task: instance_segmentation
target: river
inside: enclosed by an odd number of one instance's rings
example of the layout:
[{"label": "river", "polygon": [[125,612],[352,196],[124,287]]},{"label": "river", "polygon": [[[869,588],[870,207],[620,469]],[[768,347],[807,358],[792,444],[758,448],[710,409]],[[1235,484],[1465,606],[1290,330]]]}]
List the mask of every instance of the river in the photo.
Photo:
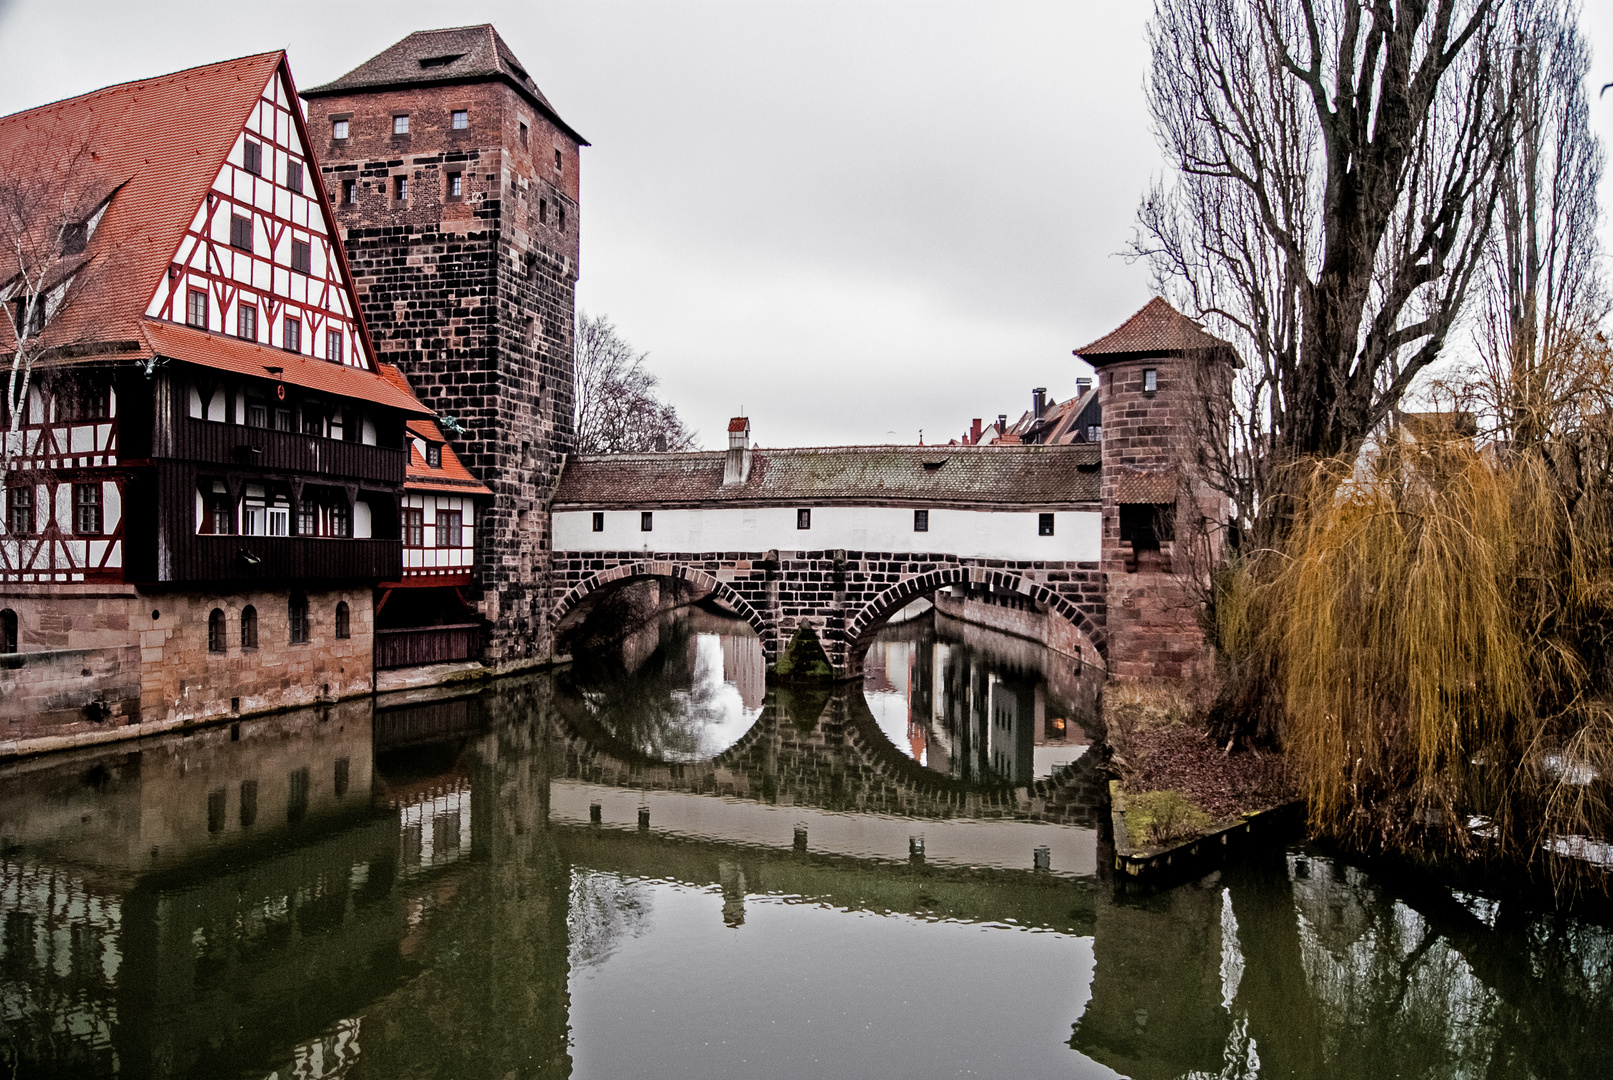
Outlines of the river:
[{"label": "river", "polygon": [[0,766],[0,1075],[248,1078],[533,1077],[1606,1077],[1613,1062],[1613,935],[1605,926],[1430,887],[1399,887],[1300,844],[1156,895],[1118,895],[1105,874],[1104,781],[1094,766],[1096,673],[1040,646],[929,614],[887,629],[870,653],[864,686],[830,691],[767,688],[759,643],[742,623],[696,609],[643,626],[616,654],[465,695],[351,703]]}]

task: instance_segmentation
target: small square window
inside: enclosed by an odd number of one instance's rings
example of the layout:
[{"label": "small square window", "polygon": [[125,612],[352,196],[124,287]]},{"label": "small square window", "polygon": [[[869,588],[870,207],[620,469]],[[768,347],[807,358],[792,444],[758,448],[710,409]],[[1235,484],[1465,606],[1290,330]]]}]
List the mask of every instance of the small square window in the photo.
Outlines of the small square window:
[{"label": "small square window", "polygon": [[291,246],[291,267],[294,271],[305,274],[311,273],[311,243],[293,239]]},{"label": "small square window", "polygon": [[208,297],[205,290],[192,288],[188,292],[186,314],[186,320],[188,325],[205,329],[208,324]]},{"label": "small square window", "polygon": [[653,530],[653,512],[645,511],[641,513],[641,532],[649,532]]},{"label": "small square window", "polygon": [[452,128],[455,130],[463,130],[468,128],[468,110],[453,110],[451,116]]},{"label": "small square window", "polygon": [[257,317],[258,313],[256,304],[242,301],[237,306],[237,313],[238,319],[237,336],[246,340],[257,341]]},{"label": "small square window", "polygon": [[458,198],[462,197],[463,191],[463,178],[462,173],[456,172],[450,172],[447,178],[447,193],[450,198]]},{"label": "small square window", "polygon": [[304,171],[301,163],[293,162],[288,162],[286,186],[293,192],[302,193],[303,189]]},{"label": "small square window", "polygon": [[326,337],[326,360],[341,363],[344,359],[344,333],[338,329],[328,329]]},{"label": "small square window", "polygon": [[913,527],[915,532],[927,532],[929,528],[929,511],[924,509],[914,510],[914,523]]},{"label": "small square window", "polygon": [[1154,394],[1158,390],[1157,369],[1146,369],[1144,372],[1144,384],[1143,388],[1145,394]]},{"label": "small square window", "polygon": [[332,139],[338,141],[348,139],[350,129],[349,124],[349,120],[345,119],[332,121]]},{"label": "small square window", "polygon": [[1055,515],[1052,513],[1042,513],[1038,515],[1039,519],[1039,527],[1038,531],[1040,536],[1051,536],[1055,535]]},{"label": "small square window", "polygon": [[811,509],[797,509],[797,530],[809,530],[811,527]]},{"label": "small square window", "polygon": [[406,201],[408,197],[408,178],[403,175],[398,175],[394,177],[394,198],[400,202]]},{"label": "small square window", "polygon": [[519,124],[519,136],[520,144],[525,148],[528,144],[528,125],[523,122]]},{"label": "small square window", "polygon": [[592,531],[598,533],[604,531],[604,512],[593,512],[592,517]]},{"label": "small square window", "polygon": [[397,136],[406,135],[410,133],[409,120],[409,115],[397,115],[393,117],[393,135]]},{"label": "small square window", "polygon": [[351,206],[356,204],[357,181],[352,179],[344,179],[341,183],[341,200],[344,205]]},{"label": "small square window", "polygon": [[249,139],[244,141],[243,156],[243,168],[248,172],[255,175],[262,175],[262,149],[261,144]]},{"label": "small square window", "polygon": [[253,249],[253,223],[250,217],[238,214],[233,214],[231,220],[230,242],[232,247],[250,253]]},{"label": "small square window", "polygon": [[561,150],[557,148],[554,151],[554,166],[556,172],[563,172],[563,158]]},{"label": "small square window", "polygon": [[301,324],[299,320],[288,317],[283,321],[283,347],[285,351],[296,353],[300,352],[300,340]]}]

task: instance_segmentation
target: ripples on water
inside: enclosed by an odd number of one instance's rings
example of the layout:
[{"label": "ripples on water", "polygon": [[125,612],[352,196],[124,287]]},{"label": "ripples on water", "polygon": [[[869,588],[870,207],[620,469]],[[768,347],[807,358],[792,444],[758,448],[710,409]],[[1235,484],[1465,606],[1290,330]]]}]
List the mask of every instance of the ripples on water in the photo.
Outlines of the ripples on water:
[{"label": "ripples on water", "polygon": [[[1087,762],[1093,677],[1027,643],[927,618],[889,630],[870,656],[866,686],[846,692],[768,691],[755,638],[735,622],[703,613],[650,626],[614,660],[495,687],[481,696],[378,710],[362,702],[0,768],[0,1075],[184,1077],[720,1077],[725,1076],[1554,1077],[1607,1075],[1613,1015],[1613,934],[1592,922],[1539,916],[1471,895],[1396,893],[1364,872],[1299,848],[1159,895],[1118,900],[1100,879],[1102,784]],[[1030,870],[1036,847],[1050,849],[1051,871]]]}]

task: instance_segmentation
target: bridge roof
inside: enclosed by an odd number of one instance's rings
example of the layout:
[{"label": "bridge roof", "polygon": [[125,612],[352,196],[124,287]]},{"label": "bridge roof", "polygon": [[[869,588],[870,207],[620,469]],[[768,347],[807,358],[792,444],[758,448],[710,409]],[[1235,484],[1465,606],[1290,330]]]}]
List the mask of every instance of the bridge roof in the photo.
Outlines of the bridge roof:
[{"label": "bridge roof", "polygon": [[746,483],[723,486],[726,451],[580,456],[567,461],[554,499],[557,506],[683,506],[707,503],[771,505],[802,503],[955,503],[1011,506],[1094,503],[1099,499],[1100,447],[1096,444],[1043,446],[865,446],[755,450]]}]

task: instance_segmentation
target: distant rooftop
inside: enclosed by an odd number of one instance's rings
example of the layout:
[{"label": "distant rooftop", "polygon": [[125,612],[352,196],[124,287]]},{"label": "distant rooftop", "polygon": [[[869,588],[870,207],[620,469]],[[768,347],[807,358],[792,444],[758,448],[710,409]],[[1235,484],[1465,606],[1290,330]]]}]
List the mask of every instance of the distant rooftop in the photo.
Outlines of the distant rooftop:
[{"label": "distant rooftop", "polygon": [[472,26],[426,31],[417,31],[332,82],[300,91],[300,97],[311,99],[349,93],[427,86],[502,81],[520,92],[581,146],[589,143],[562,119],[516,56],[490,23]]},{"label": "distant rooftop", "polygon": [[867,446],[754,450],[751,470],[745,483],[724,485],[725,453],[721,451],[580,456],[567,461],[555,497],[555,505],[684,505],[716,501],[732,503],[869,503],[913,501],[1016,506],[1098,502],[1100,449],[1096,444],[1048,446]]}]

